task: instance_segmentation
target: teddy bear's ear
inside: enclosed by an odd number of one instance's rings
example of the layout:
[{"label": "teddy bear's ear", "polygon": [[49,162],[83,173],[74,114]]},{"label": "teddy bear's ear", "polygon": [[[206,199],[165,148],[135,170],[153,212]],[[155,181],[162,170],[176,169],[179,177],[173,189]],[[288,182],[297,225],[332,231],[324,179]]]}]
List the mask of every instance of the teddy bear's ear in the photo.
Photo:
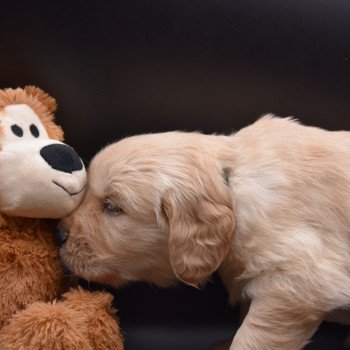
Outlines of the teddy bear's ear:
[{"label": "teddy bear's ear", "polygon": [[35,86],[25,86],[24,89],[27,94],[36,97],[40,102],[46,106],[50,113],[54,113],[55,112],[57,108],[57,104],[55,99],[45,92],[39,88]]}]

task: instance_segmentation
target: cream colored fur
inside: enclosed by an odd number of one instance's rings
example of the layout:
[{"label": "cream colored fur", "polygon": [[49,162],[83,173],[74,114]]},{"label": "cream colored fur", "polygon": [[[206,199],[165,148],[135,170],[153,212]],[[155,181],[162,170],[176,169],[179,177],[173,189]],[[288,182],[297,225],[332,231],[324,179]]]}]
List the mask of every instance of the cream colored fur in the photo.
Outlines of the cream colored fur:
[{"label": "cream colored fur", "polygon": [[[248,314],[233,340],[231,350],[299,350],[305,345],[327,313],[338,308],[347,308],[350,303],[350,132],[331,132],[316,128],[303,126],[293,120],[265,116],[252,125],[231,136],[222,136],[175,132],[137,136],[125,139],[102,150],[93,160],[89,170],[89,187],[85,198],[79,208],[61,224],[70,232],[68,240],[61,250],[62,259],[74,272],[88,279],[117,286],[130,281],[141,280],[165,286],[179,279],[191,285],[197,285],[206,281],[215,270],[219,271],[230,294],[230,302],[235,303],[242,293],[252,300]],[[122,212],[111,212],[105,209],[105,201],[121,208]],[[223,172],[230,175],[227,184]]]}]

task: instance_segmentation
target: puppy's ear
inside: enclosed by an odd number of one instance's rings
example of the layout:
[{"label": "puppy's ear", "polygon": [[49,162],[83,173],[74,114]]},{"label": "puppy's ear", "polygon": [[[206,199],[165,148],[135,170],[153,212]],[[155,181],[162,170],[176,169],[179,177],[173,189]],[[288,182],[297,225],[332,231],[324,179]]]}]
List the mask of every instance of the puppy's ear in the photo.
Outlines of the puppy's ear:
[{"label": "puppy's ear", "polygon": [[228,252],[232,239],[235,223],[233,212],[233,200],[228,188],[219,173],[213,176],[205,174],[197,184],[189,182],[179,189],[169,190],[163,198],[162,209],[167,219],[170,233],[169,240],[169,249],[170,261],[174,271],[178,278],[189,285],[197,286],[202,281],[213,273],[220,265]]},{"label": "puppy's ear", "polygon": [[45,92],[39,88],[35,86],[25,86],[24,89],[27,94],[35,97],[48,109],[50,113],[54,113],[55,112],[57,108],[57,104],[55,99]]}]

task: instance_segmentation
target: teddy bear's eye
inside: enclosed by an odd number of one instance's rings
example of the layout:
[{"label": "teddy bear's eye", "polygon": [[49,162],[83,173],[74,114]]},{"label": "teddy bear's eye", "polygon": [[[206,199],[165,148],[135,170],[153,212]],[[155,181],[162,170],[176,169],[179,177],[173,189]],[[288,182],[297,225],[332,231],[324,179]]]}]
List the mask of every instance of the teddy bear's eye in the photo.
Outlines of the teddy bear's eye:
[{"label": "teddy bear's eye", "polygon": [[30,131],[32,135],[36,138],[38,138],[40,134],[38,129],[36,125],[32,124],[30,126]]},{"label": "teddy bear's eye", "polygon": [[15,124],[11,126],[11,130],[13,133],[15,135],[19,137],[22,137],[23,135],[23,129],[16,124]]}]

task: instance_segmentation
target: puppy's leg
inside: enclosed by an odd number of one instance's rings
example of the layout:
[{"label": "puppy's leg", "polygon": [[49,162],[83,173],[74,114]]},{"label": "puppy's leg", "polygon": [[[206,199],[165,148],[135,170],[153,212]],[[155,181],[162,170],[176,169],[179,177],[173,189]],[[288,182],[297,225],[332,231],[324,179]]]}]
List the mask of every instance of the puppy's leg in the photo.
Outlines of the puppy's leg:
[{"label": "puppy's leg", "polygon": [[230,350],[301,350],[313,334],[324,317],[324,313],[316,310],[301,301],[293,302],[285,298],[276,295],[253,299],[248,313],[242,325],[234,337]]}]

